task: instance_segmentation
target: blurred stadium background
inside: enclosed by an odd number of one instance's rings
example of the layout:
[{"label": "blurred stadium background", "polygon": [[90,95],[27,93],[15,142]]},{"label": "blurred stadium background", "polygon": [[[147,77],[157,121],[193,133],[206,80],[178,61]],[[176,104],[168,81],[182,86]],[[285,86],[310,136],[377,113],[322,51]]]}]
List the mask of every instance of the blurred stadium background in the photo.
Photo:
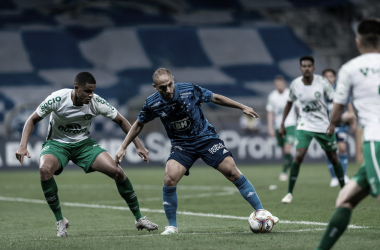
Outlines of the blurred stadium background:
[{"label": "blurred stadium background", "polygon": [[[253,107],[261,116],[253,131],[243,130],[239,121],[241,114],[238,110],[228,109],[209,104],[203,106],[209,120],[216,128],[229,147],[238,163],[281,163],[281,151],[276,145],[275,139],[267,137],[265,105],[268,93],[272,90],[274,76],[282,74],[288,82],[300,75],[298,58],[309,53],[316,58],[316,73],[320,74],[324,68],[329,67],[338,70],[341,65],[358,54],[354,42],[354,27],[361,18],[378,16],[380,4],[377,0],[269,0],[265,1],[247,0],[141,0],[137,1],[65,0],[0,0],[0,170],[21,168],[13,155],[17,149],[25,120],[50,93],[62,88],[72,88],[75,75],[81,71],[88,71],[94,74],[97,81],[96,93],[114,105],[131,123],[135,121],[146,97],[155,91],[151,85],[151,77],[156,68],[165,67],[171,70],[177,82],[191,82]],[[152,165],[162,165],[170,146],[161,122],[157,119],[147,125],[141,138],[150,152]],[[125,136],[116,124],[102,117],[97,117],[92,124],[92,134],[113,156]],[[47,133],[48,119],[44,119],[35,129],[28,148],[33,157],[25,161],[23,168],[37,168],[39,151]],[[307,161],[325,162],[325,157],[318,144],[313,144],[309,150]],[[142,164],[130,146],[125,164]],[[354,135],[350,135],[348,153],[352,160],[356,155]]]}]

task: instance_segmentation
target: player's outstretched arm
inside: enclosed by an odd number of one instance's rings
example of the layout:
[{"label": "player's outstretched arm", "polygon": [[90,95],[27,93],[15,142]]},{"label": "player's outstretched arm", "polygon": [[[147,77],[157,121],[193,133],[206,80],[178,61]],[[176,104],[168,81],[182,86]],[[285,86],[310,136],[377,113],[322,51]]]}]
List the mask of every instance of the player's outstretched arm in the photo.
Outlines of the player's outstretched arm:
[{"label": "player's outstretched arm", "polygon": [[16,157],[20,162],[21,166],[23,164],[23,160],[25,155],[29,158],[31,158],[28,151],[27,150],[27,144],[30,137],[34,129],[36,124],[43,119],[38,115],[36,111],[27,119],[23,129],[22,136],[19,148],[16,152]]},{"label": "player's outstretched arm", "polygon": [[292,107],[293,103],[294,102],[287,101],[287,103],[285,107],[283,112],[283,116],[280,128],[278,131],[278,134],[282,137],[286,135],[286,131],[285,126],[284,124],[287,117]]},{"label": "player's outstretched arm", "polygon": [[274,137],[275,135],[275,131],[273,127],[274,116],[273,112],[267,112],[267,120],[268,130],[268,134],[270,137]]},{"label": "player's outstretched arm", "polygon": [[259,116],[252,108],[244,105],[228,98],[224,96],[217,94],[214,93],[212,98],[211,101],[212,102],[218,105],[234,108],[240,109],[246,114],[251,116],[255,118],[258,118]]},{"label": "player's outstretched arm", "polygon": [[[142,130],[144,126],[144,123],[142,123],[138,120],[137,119],[130,129],[125,139],[122,144],[118,150],[116,154],[115,159],[116,164],[120,164],[122,160],[125,156],[127,147],[131,142],[135,140],[135,139]],[[149,158],[143,159],[146,160],[149,164]]]},{"label": "player's outstretched arm", "polygon": [[[135,146],[137,150],[137,154],[145,161],[149,162],[149,154],[148,156],[149,151],[144,147],[138,137],[137,136],[133,139],[132,139]],[[113,120],[114,122],[118,124],[125,133],[128,134],[131,128],[131,126],[128,120],[125,118],[119,113],[117,113],[117,115]]]},{"label": "player's outstretched arm", "polygon": [[331,137],[335,132],[335,124],[339,123],[343,109],[344,105],[340,104],[334,102],[333,104],[333,108],[331,113],[331,117],[330,124],[327,129],[326,134]]}]

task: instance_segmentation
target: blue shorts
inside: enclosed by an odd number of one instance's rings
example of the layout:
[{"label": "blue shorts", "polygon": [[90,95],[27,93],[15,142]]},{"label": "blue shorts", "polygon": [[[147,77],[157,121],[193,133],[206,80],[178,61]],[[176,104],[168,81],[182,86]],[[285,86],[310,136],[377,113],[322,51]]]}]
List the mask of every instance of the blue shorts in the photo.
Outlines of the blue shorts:
[{"label": "blue shorts", "polygon": [[335,128],[335,133],[337,141],[338,142],[345,142],[346,144],[348,137],[348,127],[346,126],[340,126]]},{"label": "blue shorts", "polygon": [[217,138],[212,138],[203,141],[190,144],[178,145],[174,145],[172,146],[170,155],[167,160],[168,161],[172,159],[177,161],[187,169],[185,175],[189,176],[189,171],[195,161],[200,158],[208,165],[216,169],[219,165],[222,160],[228,156],[233,155],[226,147],[224,143],[221,139]]}]

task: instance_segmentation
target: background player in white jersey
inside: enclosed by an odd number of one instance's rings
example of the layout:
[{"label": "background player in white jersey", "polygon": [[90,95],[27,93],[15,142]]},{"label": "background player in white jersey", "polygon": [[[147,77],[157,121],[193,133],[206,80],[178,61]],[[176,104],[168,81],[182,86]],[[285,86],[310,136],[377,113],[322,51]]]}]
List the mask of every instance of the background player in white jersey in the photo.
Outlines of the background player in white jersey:
[{"label": "background player in white jersey", "polygon": [[315,69],[314,64],[314,58],[310,56],[305,56],[300,58],[300,62],[302,75],[291,82],[290,89],[289,98],[284,110],[281,126],[279,133],[281,135],[286,135],[285,125],[284,124],[290,110],[294,101],[299,100],[299,110],[300,116],[298,122],[296,133],[296,155],[291,166],[289,182],[288,192],[282,200],[283,203],[291,203],[293,196],[293,189],[299,173],[300,166],[306,154],[311,141],[314,137],[318,141],[330,161],[333,165],[335,172],[342,188],[344,185],[344,176],[342,167],[338,159],[336,151],[337,149],[336,138],[327,136],[325,132],[330,122],[327,109],[326,98],[332,99],[334,93],[334,89],[326,79],[319,75],[313,74]]},{"label": "background player in white jersey", "polygon": [[268,96],[268,101],[266,106],[267,114],[268,132],[269,136],[274,137],[276,136],[278,145],[282,148],[283,158],[283,168],[278,180],[283,181],[287,181],[288,177],[287,172],[293,160],[292,151],[293,145],[295,141],[295,127],[297,123],[297,117],[295,109],[295,105],[293,105],[285,122],[286,135],[285,138],[279,135],[278,131],[280,128],[284,109],[286,105],[289,95],[289,90],[286,86],[286,83],[284,77],[280,75],[277,75],[274,80],[275,89]]},{"label": "background player in white jersey", "polygon": [[[350,180],[346,174],[348,161],[347,147],[348,131],[348,124],[352,124],[351,125],[352,132],[356,130],[356,117],[354,109],[348,98],[348,102],[346,106],[347,111],[344,112],[341,117],[338,124],[336,124],[335,135],[337,140],[338,152],[338,157],[339,161],[342,165],[345,176],[345,184]],[[336,88],[336,74],[335,70],[329,68],[322,71],[322,75],[327,79],[334,89]],[[328,168],[331,175],[331,179],[330,186],[334,187],[339,185],[339,182],[334,170],[333,166],[328,159]],[[332,100],[328,99],[325,101],[327,102],[329,114],[331,115],[332,108],[333,104]]]},{"label": "background player in white jersey", "polygon": [[379,166],[380,158],[380,57],[380,23],[379,19],[365,19],[359,23],[357,30],[356,45],[361,55],[351,60],[342,66],[339,72],[338,77],[336,93],[334,97],[334,102],[331,121],[327,131],[330,136],[334,135],[335,124],[339,121],[342,111],[350,92],[352,92],[353,103],[358,113],[359,122],[363,127],[363,150],[364,162],[358,172],[346,186],[339,193],[336,203],[337,208],[332,216],[325,232],[317,249],[330,249],[346,229],[349,222],[352,211],[358,204],[362,200],[369,194],[376,198],[380,201],[380,170]]},{"label": "background player in white jersey", "polygon": [[[101,172],[115,180],[118,191],[128,205],[135,218],[135,224],[138,230],[145,228],[150,231],[158,229],[157,225],[151,222],[141,215],[138,200],[131,183],[120,166],[116,165],[113,159],[90,135],[90,126],[93,118],[99,115],[103,115],[118,124],[123,131],[127,134],[131,127],[130,123],[122,116],[118,112],[114,107],[94,93],[96,86],[95,78],[89,72],[80,72],[76,77],[74,83],[74,89],[61,89],[48,96],[26,122],[23,131],[20,146],[16,153],[16,157],[22,165],[24,156],[31,157],[27,149],[28,140],[37,123],[50,114],[50,122],[48,136],[42,147],[40,158],[40,164],[39,169],[42,187],[46,200],[56,219],[57,229],[57,236],[67,236],[66,228],[70,225],[68,220],[63,217],[58,196],[58,187],[52,175],[59,175],[70,160],[82,168],[87,173],[95,171]],[[149,162],[148,153],[137,137],[134,141],[139,156]]]}]

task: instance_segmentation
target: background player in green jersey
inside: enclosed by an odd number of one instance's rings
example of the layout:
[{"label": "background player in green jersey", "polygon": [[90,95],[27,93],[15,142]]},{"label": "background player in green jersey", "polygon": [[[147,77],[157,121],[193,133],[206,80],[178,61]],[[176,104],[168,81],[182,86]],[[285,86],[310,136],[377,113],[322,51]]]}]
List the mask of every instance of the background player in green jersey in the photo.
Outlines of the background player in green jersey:
[{"label": "background player in green jersey", "polygon": [[[42,146],[39,169],[42,187],[46,200],[56,219],[57,231],[57,237],[67,236],[66,228],[70,225],[67,219],[63,217],[58,196],[58,188],[53,175],[59,175],[70,160],[87,172],[98,171],[110,177],[115,180],[118,191],[127,203],[135,218],[135,226],[139,229],[155,230],[159,227],[141,215],[138,200],[131,183],[121,167],[117,165],[113,159],[90,135],[90,126],[93,118],[99,115],[103,115],[118,124],[123,131],[127,134],[131,127],[130,123],[113,107],[107,102],[94,93],[96,86],[95,78],[89,72],[80,72],[75,78],[74,89],[62,89],[52,93],[26,121],[23,131],[20,146],[16,153],[16,157],[22,165],[24,156],[31,157],[27,149],[27,143],[37,123],[50,114],[50,123],[47,139]],[[138,138],[133,141],[136,146],[138,155],[146,161],[149,161],[148,152],[142,145]]]},{"label": "background player in green jersey", "polygon": [[298,123],[296,133],[296,155],[291,166],[289,182],[288,192],[282,200],[283,203],[291,203],[293,196],[293,190],[298,176],[301,163],[302,163],[312,139],[315,138],[321,146],[330,161],[333,165],[335,172],[342,188],[344,185],[344,176],[342,167],[338,159],[336,151],[337,149],[336,138],[327,136],[325,132],[329,124],[329,119],[327,107],[326,98],[332,99],[334,93],[334,89],[326,79],[319,75],[313,74],[315,70],[313,57],[309,56],[300,57],[300,69],[303,75],[291,81],[289,99],[285,107],[282,120],[281,127],[279,131],[279,135],[286,135],[285,125],[284,124],[290,110],[294,101],[298,100],[300,117]]},{"label": "background player in green jersey", "polygon": [[277,75],[274,80],[275,89],[270,93],[268,97],[268,101],[266,107],[267,112],[268,134],[272,137],[276,136],[277,141],[278,145],[282,148],[283,158],[283,168],[278,180],[283,181],[288,181],[287,169],[289,169],[293,160],[292,152],[293,146],[295,142],[295,127],[297,123],[297,116],[295,108],[295,105],[293,105],[285,122],[286,135],[285,138],[279,135],[278,131],[281,125],[282,118],[284,109],[288,99],[289,94],[289,90],[286,86],[286,83],[284,77],[280,75]]},{"label": "background player in green jersey", "polygon": [[334,135],[335,126],[338,122],[345,104],[350,93],[352,94],[353,103],[358,112],[359,121],[363,127],[363,150],[364,162],[358,172],[352,179],[340,192],[336,201],[336,210],[332,216],[325,232],[317,249],[330,249],[343,233],[348,226],[352,211],[358,204],[362,200],[369,194],[376,198],[380,201],[380,169],[379,165],[380,159],[380,91],[380,23],[379,19],[365,19],[360,22],[357,29],[356,45],[361,55],[351,60],[342,66],[338,75],[337,88],[332,111],[331,122],[327,130],[329,136]]}]

